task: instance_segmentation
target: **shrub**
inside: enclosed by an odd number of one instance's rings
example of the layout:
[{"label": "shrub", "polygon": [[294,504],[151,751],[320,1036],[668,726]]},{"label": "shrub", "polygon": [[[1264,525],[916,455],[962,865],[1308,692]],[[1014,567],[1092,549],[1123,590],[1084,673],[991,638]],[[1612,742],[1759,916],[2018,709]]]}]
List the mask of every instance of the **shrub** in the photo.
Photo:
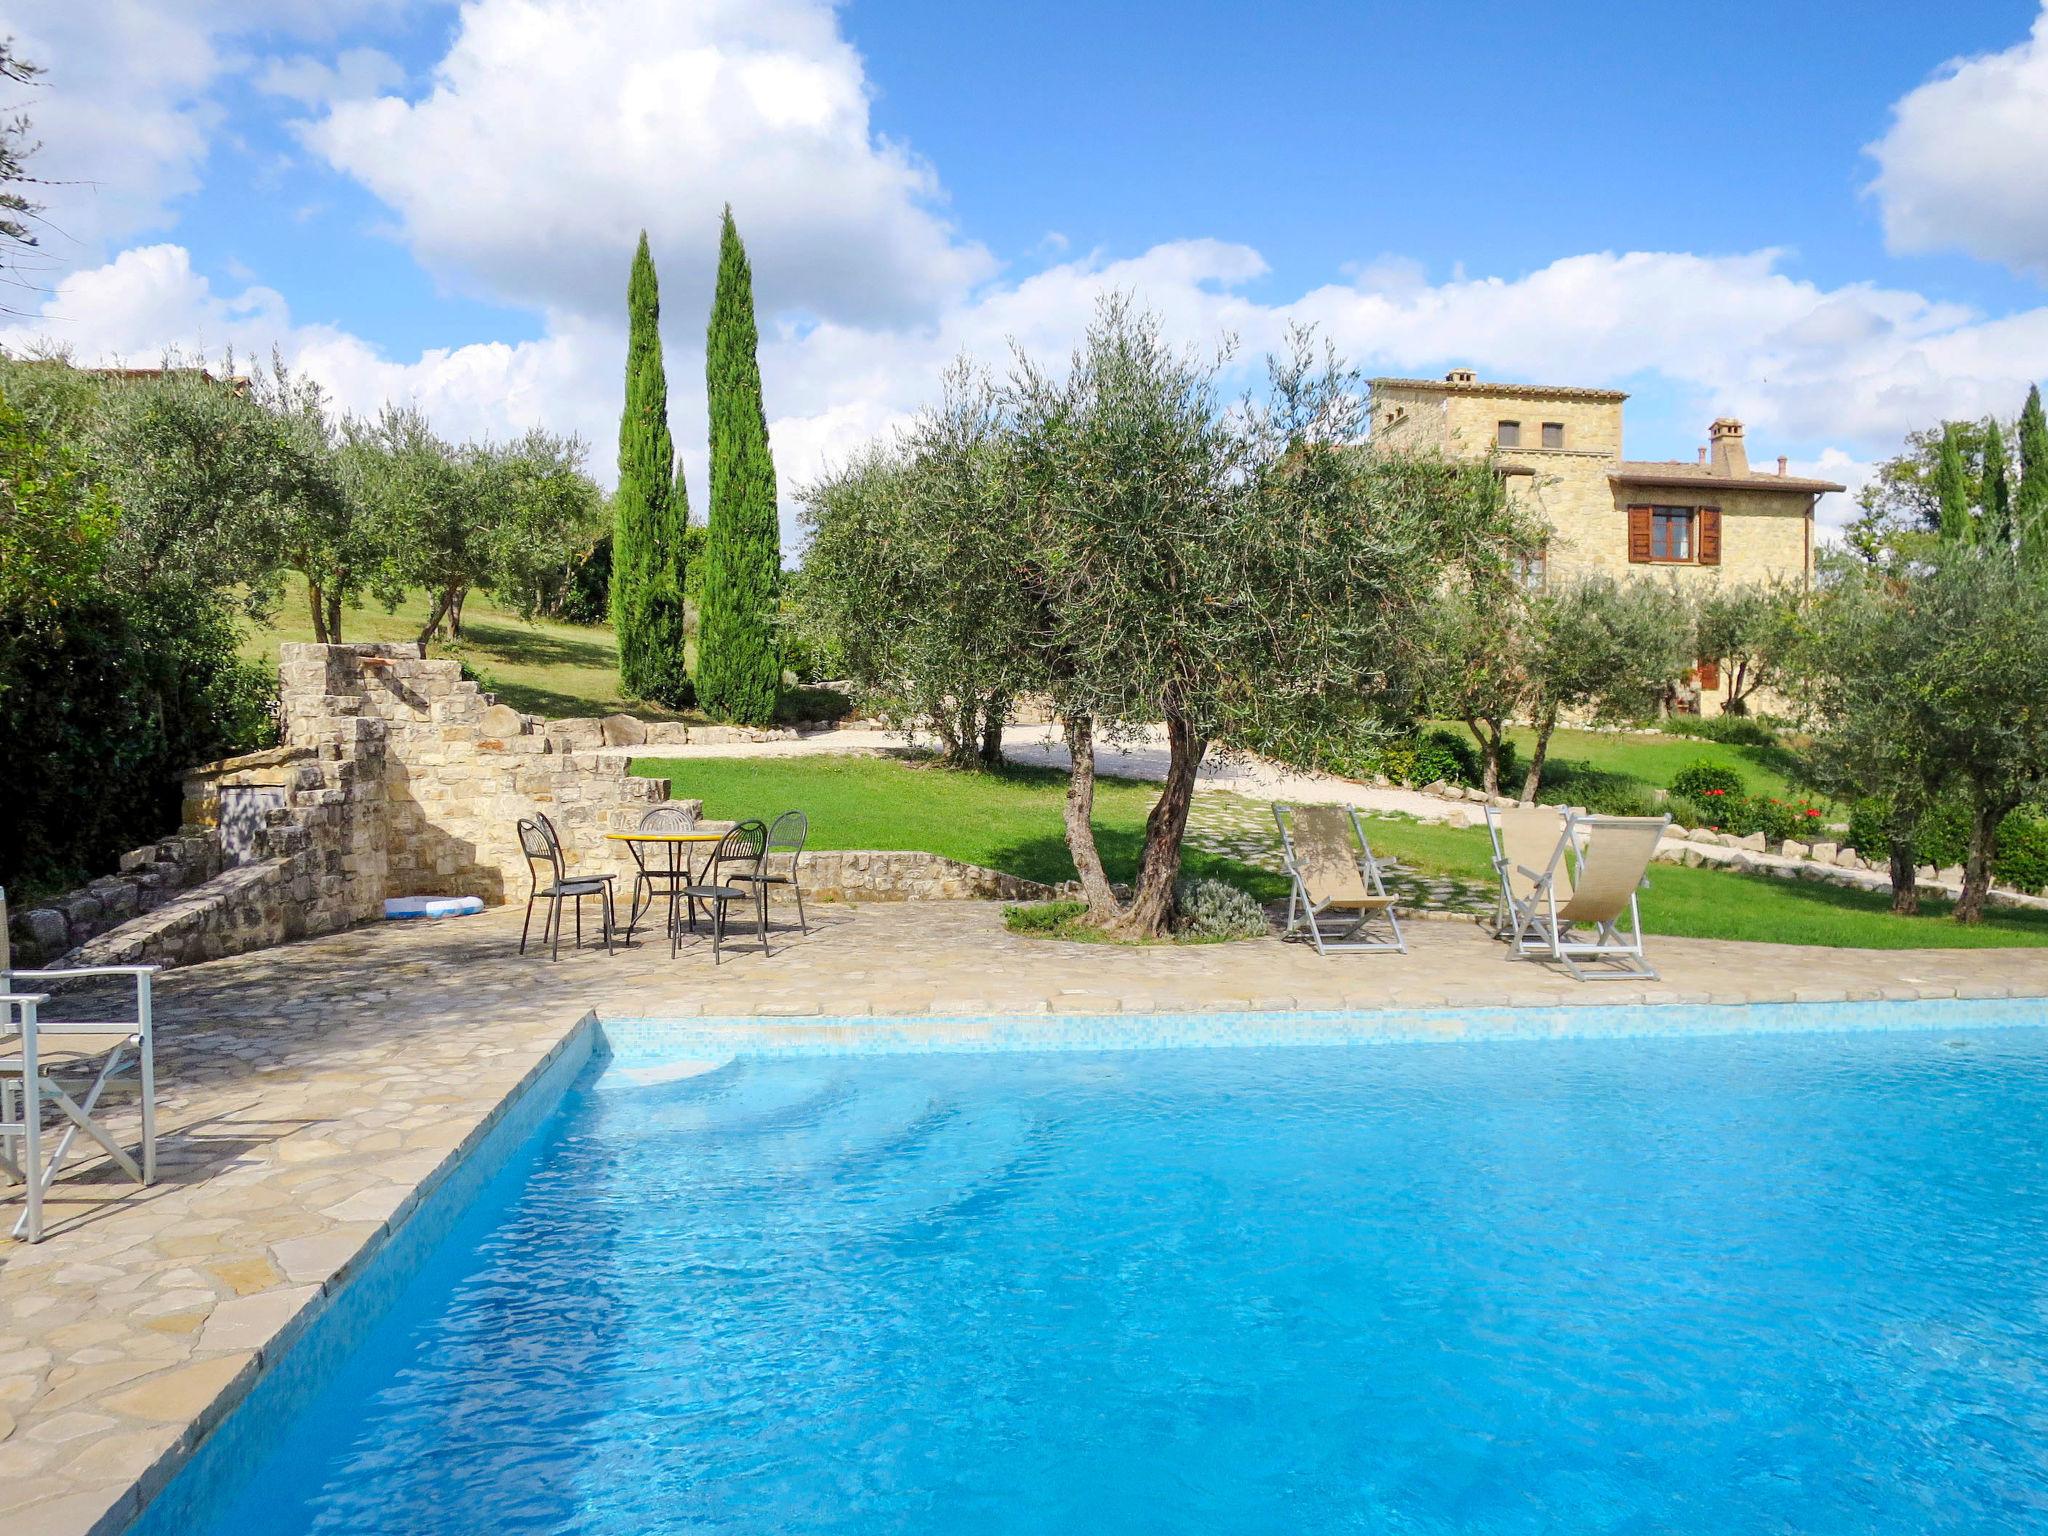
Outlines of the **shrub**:
[{"label": "shrub", "polygon": [[1416,740],[1408,778],[1404,781],[1413,784],[1427,784],[1441,780],[1447,783],[1475,785],[1480,782],[1481,770],[1476,747],[1466,736],[1438,727],[1425,732]]},{"label": "shrub", "polygon": [[2048,815],[2021,809],[2008,816],[1999,831],[1996,856],[1993,861],[1994,877],[1999,882],[2024,891],[2038,893],[2048,886]]},{"label": "shrub", "polygon": [[[2000,830],[1992,872],[1995,883],[2034,893],[2048,887],[2048,811],[2022,808],[2008,816]],[[1943,867],[1961,866],[1967,854],[1968,815],[1959,802],[1944,802],[1924,817],[1915,840],[1915,863]],[[1874,798],[1860,800],[1852,805],[1847,842],[1865,857],[1881,863],[1889,858],[1882,803]]]},{"label": "shrub", "polygon": [[1201,878],[1180,880],[1175,888],[1176,931],[1185,937],[1209,940],[1231,940],[1263,937],[1271,930],[1262,905],[1248,892],[1220,880]]},{"label": "shrub", "polygon": [[1543,804],[1579,806],[1597,815],[1645,816],[1662,814],[1666,806],[1655,787],[1630,775],[1561,761],[1548,769],[1537,799]]},{"label": "shrub", "polygon": [[1009,931],[1023,933],[1058,933],[1085,917],[1087,910],[1086,902],[1076,901],[1049,901],[1024,905],[1007,906],[1004,910],[1005,926]]},{"label": "shrub", "polygon": [[779,698],[776,713],[777,722],[786,724],[827,723],[842,719],[852,713],[855,704],[847,694],[837,689],[821,687],[801,686],[785,690]]},{"label": "shrub", "polygon": [[1709,792],[1698,797],[1673,796],[1673,811],[1680,823],[1746,836],[1761,832],[1769,844],[1779,844],[1788,837],[1808,842],[1818,837],[1824,819],[1820,808],[1803,801],[1785,801],[1775,797],[1754,797]]},{"label": "shrub", "polygon": [[1708,759],[1698,759],[1684,767],[1673,777],[1669,789],[1674,796],[1703,801],[1746,795],[1746,785],[1740,774],[1733,769]]},{"label": "shrub", "polygon": [[8,785],[8,812],[0,817],[0,884],[56,890],[111,870],[118,854],[174,830],[180,815],[183,770],[202,762],[276,742],[275,673],[238,659],[233,623],[213,598],[180,587],[129,593],[106,592],[59,606],[0,614],[0,692],[8,727],[0,736],[0,782]]}]

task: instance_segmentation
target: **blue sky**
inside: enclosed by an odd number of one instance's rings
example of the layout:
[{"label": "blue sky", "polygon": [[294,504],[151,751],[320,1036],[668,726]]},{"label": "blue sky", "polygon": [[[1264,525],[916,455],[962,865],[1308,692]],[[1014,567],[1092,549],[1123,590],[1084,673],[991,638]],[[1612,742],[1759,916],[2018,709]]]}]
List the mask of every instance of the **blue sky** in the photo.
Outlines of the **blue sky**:
[{"label": "blue sky", "polygon": [[385,0],[112,0],[95,7],[26,0],[9,23],[50,78],[29,100],[58,189],[39,311],[0,329],[0,345],[59,343],[88,358],[277,348],[354,410],[408,395],[456,435],[512,432],[534,421],[584,433],[608,478],[625,266],[636,230],[649,228],[663,278],[678,435],[701,502],[701,337],[720,204],[733,202],[758,271],[771,421],[786,488],[918,406],[958,350],[999,362],[1008,339],[1054,353],[1070,344],[1102,287],[1131,288],[1192,342],[1231,329],[1255,355],[1296,319],[1315,322],[1368,371],[1429,372],[1468,362],[1486,375],[1629,387],[1629,452],[1687,457],[1714,413],[1748,418],[1754,451],[1854,481],[1909,428],[1943,416],[2007,412],[2048,368],[2048,39],[2035,4],[1968,0],[1937,7],[1393,6],[1048,3],[1024,7],[768,0],[637,6],[626,0],[475,0],[464,6]]}]

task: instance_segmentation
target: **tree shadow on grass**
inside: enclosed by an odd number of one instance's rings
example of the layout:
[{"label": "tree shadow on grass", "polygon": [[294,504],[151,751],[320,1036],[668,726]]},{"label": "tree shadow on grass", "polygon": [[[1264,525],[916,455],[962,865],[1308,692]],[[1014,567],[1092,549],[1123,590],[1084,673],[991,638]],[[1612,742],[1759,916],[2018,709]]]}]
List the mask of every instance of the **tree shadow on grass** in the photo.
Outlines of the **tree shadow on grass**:
[{"label": "tree shadow on grass", "polygon": [[[990,867],[1053,886],[1077,877],[1063,833],[1050,833],[1010,843],[990,852]],[[1286,877],[1236,859],[1184,844],[1182,862],[1182,877],[1217,879],[1244,889],[1263,902],[1285,898],[1289,887]],[[1110,881],[1125,885],[1134,879],[1143,842],[1141,830],[1096,827],[1096,842]]]},{"label": "tree shadow on grass", "polygon": [[589,636],[473,619],[464,625],[463,643],[489,651],[495,657],[509,664],[546,667],[578,666],[611,671],[616,665],[616,649],[600,631],[589,631]]}]

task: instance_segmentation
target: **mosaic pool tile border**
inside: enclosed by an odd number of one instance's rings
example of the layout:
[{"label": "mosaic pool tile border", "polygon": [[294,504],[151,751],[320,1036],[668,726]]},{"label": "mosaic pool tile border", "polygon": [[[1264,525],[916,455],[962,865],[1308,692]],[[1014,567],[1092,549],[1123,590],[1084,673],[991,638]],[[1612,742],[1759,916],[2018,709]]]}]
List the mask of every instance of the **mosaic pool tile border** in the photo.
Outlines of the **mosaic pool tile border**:
[{"label": "mosaic pool tile border", "polygon": [[1362,1045],[1573,1039],[1672,1039],[1749,1034],[1822,1033],[2008,1027],[2048,1024],[2048,998],[2002,998],[1850,1002],[1454,1008],[1190,1014],[987,1015],[787,1019],[622,1017],[601,1019],[604,1047],[620,1065],[731,1057],[896,1054],[957,1051],[1123,1050],[1335,1044]]}]

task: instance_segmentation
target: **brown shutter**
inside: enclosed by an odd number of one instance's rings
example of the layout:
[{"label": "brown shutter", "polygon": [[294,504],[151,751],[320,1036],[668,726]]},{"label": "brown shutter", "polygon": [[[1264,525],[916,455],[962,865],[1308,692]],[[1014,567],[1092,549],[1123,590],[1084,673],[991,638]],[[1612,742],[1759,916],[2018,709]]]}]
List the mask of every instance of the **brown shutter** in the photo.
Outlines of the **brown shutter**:
[{"label": "brown shutter", "polygon": [[1710,693],[1720,688],[1720,672],[1718,661],[1710,660],[1701,660],[1696,669],[1697,681],[1703,692]]},{"label": "brown shutter", "polygon": [[1718,507],[1700,507],[1697,513],[1697,563],[1704,565],[1719,565],[1721,561],[1721,513]]},{"label": "brown shutter", "polygon": [[1646,506],[1632,506],[1627,509],[1628,527],[1628,560],[1632,563],[1650,563],[1652,556],[1652,508]]}]

